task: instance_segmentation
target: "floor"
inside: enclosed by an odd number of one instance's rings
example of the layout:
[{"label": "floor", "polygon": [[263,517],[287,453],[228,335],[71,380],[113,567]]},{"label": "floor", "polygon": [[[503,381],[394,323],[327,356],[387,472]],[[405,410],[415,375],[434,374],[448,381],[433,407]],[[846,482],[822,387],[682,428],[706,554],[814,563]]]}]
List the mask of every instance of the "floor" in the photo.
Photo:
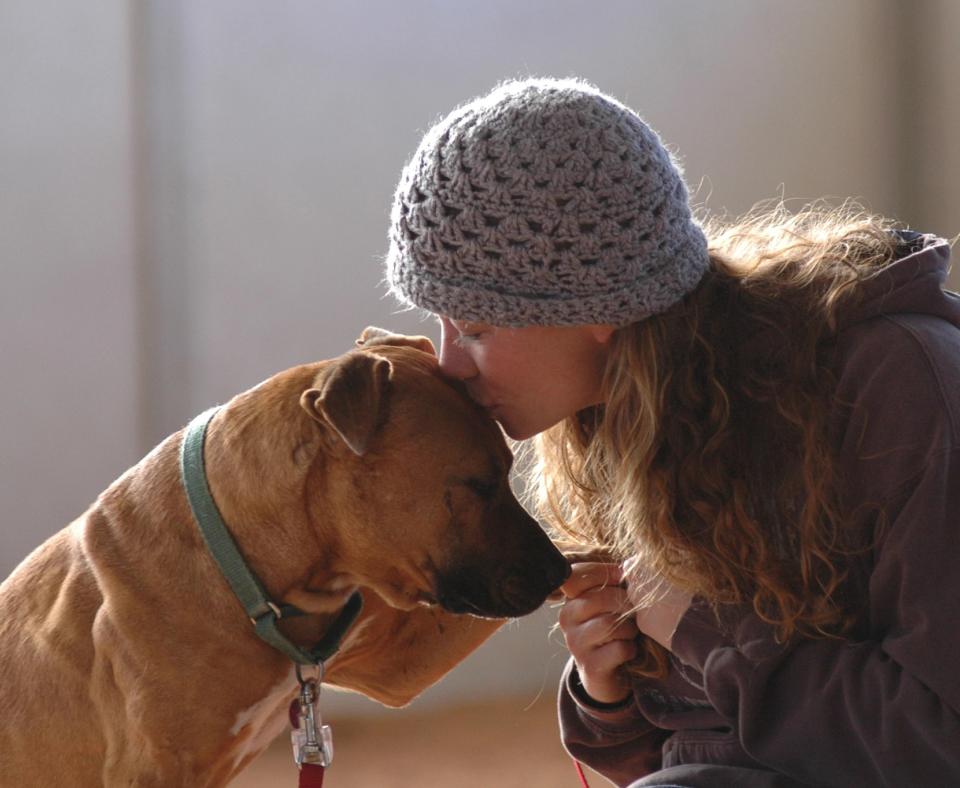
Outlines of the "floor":
[{"label": "floor", "polygon": [[[493,788],[579,788],[581,784],[573,764],[559,742],[554,698],[545,695],[531,703],[530,698],[500,700],[442,711],[401,710],[374,718],[326,720],[333,725],[335,760],[325,776],[325,788]],[[297,788],[297,772],[292,760],[288,734],[284,735],[230,785],[234,788]],[[611,784],[587,770],[591,788],[606,788]]]}]

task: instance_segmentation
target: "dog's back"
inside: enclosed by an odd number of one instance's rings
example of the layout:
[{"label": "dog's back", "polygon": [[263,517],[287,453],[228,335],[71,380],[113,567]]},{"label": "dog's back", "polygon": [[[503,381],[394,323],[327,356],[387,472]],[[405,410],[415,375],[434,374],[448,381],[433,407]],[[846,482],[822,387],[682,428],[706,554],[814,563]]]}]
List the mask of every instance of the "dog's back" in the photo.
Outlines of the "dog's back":
[{"label": "dog's back", "polygon": [[[50,784],[52,760],[100,770],[104,745],[88,694],[94,655],[91,635],[102,598],[77,536],[85,518],[81,518],[36,549],[0,586],[0,706],[5,720],[0,728],[0,786],[37,786]],[[47,739],[56,745],[42,758],[37,758],[37,741]],[[82,777],[77,775],[79,785],[96,781]]]}]

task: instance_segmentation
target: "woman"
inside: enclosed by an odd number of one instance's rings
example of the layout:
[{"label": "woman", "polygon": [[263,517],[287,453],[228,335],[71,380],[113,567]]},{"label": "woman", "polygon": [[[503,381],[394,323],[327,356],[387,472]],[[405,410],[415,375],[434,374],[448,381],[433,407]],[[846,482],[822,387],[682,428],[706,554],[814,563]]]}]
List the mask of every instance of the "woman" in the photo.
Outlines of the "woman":
[{"label": "woman", "polygon": [[692,217],[681,172],[654,132],[631,110],[579,81],[532,80],[507,84],[450,114],[427,134],[404,172],[395,198],[387,268],[392,290],[406,302],[438,314],[443,329],[439,363],[517,440],[535,436],[535,478],[541,515],[566,536],[613,559],[574,564],[559,622],[572,655],[560,691],[561,734],[570,753],[622,786],[960,785],[960,639],[956,625],[960,604],[960,298],[943,291],[949,244],[849,210],[810,210],[793,217],[780,207],[729,226],[701,226]]}]

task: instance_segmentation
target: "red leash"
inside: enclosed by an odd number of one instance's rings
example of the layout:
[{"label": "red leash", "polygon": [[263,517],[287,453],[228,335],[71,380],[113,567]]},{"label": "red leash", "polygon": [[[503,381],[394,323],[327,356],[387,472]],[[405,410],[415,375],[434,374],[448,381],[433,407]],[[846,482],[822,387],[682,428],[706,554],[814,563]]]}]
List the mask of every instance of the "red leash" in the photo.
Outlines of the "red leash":
[{"label": "red leash", "polygon": [[322,788],[325,770],[323,766],[305,763],[300,767],[299,788]]},{"label": "red leash", "polygon": [[579,777],[582,788],[589,788],[589,785],[587,781],[581,765],[578,761],[574,759],[573,762],[577,773]]},{"label": "red leash", "polygon": [[322,788],[326,768],[333,759],[332,733],[329,725],[322,725],[318,706],[320,685],[323,675],[323,666],[320,662],[320,674],[317,679],[304,679],[301,674],[300,664],[296,664],[296,673],[300,688],[299,696],[291,701],[289,715],[292,730],[291,737],[293,745],[294,759],[299,769],[299,788]]},{"label": "red leash", "polygon": [[[299,788],[322,788],[325,770],[324,767],[311,764],[303,764],[300,771],[299,784]],[[574,766],[579,778],[582,788],[590,788],[581,765],[578,761],[573,760]]]},{"label": "red leash", "polygon": [[[299,788],[322,788],[325,770],[324,767],[306,763],[301,766],[299,781]],[[573,760],[574,766],[579,778],[582,788],[590,788],[581,765],[577,760]]]},{"label": "red leash", "polygon": [[[329,726],[321,725],[319,711],[317,707],[319,698],[319,680],[304,680],[301,675],[300,666],[296,665],[296,672],[301,687],[300,695],[291,702],[289,710],[290,723],[293,729],[294,756],[299,768],[298,788],[322,788],[325,774],[325,766],[332,760],[333,754],[332,740]],[[582,788],[590,788],[580,763],[574,758],[573,763],[581,784]],[[322,679],[322,665],[319,679]]]},{"label": "red leash", "polygon": [[[322,788],[325,770],[324,767],[311,764],[303,764],[300,769],[299,788]],[[574,766],[579,778],[582,788],[590,788],[581,765],[578,761],[573,760]]]}]

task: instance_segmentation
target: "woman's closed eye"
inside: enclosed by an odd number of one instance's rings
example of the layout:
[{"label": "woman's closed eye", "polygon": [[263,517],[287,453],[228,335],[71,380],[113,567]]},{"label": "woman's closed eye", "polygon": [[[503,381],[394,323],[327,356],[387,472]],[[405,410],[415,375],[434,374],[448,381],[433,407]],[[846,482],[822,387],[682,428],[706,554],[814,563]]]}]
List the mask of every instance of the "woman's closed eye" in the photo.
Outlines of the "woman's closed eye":
[{"label": "woman's closed eye", "polygon": [[456,322],[451,323],[458,333],[458,335],[453,341],[461,347],[463,343],[467,343],[476,341],[489,331],[489,327],[483,324],[464,322],[462,323]]},{"label": "woman's closed eye", "polygon": [[483,332],[476,332],[474,333],[461,333],[452,341],[461,348],[466,344],[476,341],[482,337]]}]

